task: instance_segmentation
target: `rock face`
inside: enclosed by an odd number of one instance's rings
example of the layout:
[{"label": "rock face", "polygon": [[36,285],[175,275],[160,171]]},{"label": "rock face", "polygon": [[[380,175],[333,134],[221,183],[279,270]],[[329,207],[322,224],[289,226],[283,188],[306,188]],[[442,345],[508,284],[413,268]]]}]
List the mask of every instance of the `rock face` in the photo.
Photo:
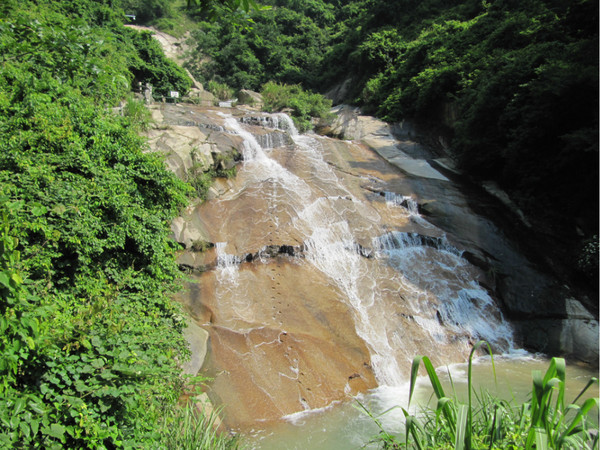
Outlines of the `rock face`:
[{"label": "rock face", "polygon": [[[328,133],[344,136],[349,142],[309,135],[291,140],[277,117],[240,109],[164,104],[153,106],[154,128],[149,131],[151,150],[165,153],[170,169],[185,179],[194,165],[208,168],[234,153],[245,155],[244,165],[235,179],[215,181],[209,202],[190,204],[173,223],[174,237],[188,249],[179,256],[179,264],[190,271],[186,289],[176,295],[193,319],[187,339],[203,354],[206,334],[197,332],[199,327],[209,333],[206,362],[201,371],[214,379],[209,395],[214,403],[224,404],[224,422],[231,428],[246,430],[305,409],[321,408],[382,384],[407,377],[414,354],[430,354],[435,365],[462,360],[473,342],[488,330],[470,331],[481,319],[468,317],[465,326],[459,324],[463,310],[477,309],[498,349],[506,351],[513,336],[495,304],[479,285],[488,287],[517,328],[522,344],[554,354],[571,354],[592,362],[597,358],[597,320],[567,294],[527,259],[490,218],[480,213],[507,214],[503,204],[484,192],[465,192],[450,180],[457,175],[443,168],[449,164],[432,166],[433,157],[415,141],[409,123],[392,127],[348,109],[340,109],[340,119]],[[397,258],[382,255],[383,249],[394,250],[393,236],[398,247],[407,251]],[[456,317],[449,313],[447,306],[458,300]],[[192,374],[200,366],[195,359],[187,369]],[[558,332],[546,333],[547,326],[557,327]],[[474,280],[475,288],[463,280]]]},{"label": "rock face", "polygon": [[209,333],[198,325],[193,320],[188,320],[187,327],[184,331],[184,336],[190,347],[191,357],[189,361],[184,364],[183,369],[184,373],[194,376],[198,374],[204,363],[207,352],[207,348]]},{"label": "rock face", "polygon": [[254,109],[261,110],[263,103],[262,95],[256,92],[249,90],[243,89],[238,92],[238,104],[246,105]]},{"label": "rock face", "polygon": [[346,100],[354,82],[353,78],[349,78],[338,84],[329,90],[325,95],[327,98],[331,99],[334,105],[339,104]]},{"label": "rock face", "polygon": [[[225,406],[224,414],[227,425],[234,428],[245,428],[257,422],[278,420],[285,415],[306,409],[323,407],[376,385],[370,365],[370,357],[364,343],[356,334],[350,312],[344,304],[336,300],[336,292],[319,273],[311,270],[309,266],[296,264],[286,256],[281,256],[259,265],[243,264],[238,275],[251,281],[252,290],[225,298],[216,298],[213,294],[219,274],[213,271],[203,274],[187,292],[181,294],[180,299],[189,309],[192,316],[206,327],[210,334],[211,352],[207,363],[217,371],[210,395]],[[268,297],[263,297],[262,292],[272,292]],[[270,311],[266,316],[262,311]]]},{"label": "rock face", "polygon": [[[412,357],[416,354],[432,355],[435,364],[461,360],[469,351],[472,334],[452,326],[455,321],[444,310],[454,299],[437,297],[448,289],[469,294],[463,299],[498,320],[488,328],[500,331],[494,341],[500,350],[508,345],[502,334],[507,327],[489,297],[478,298],[484,291],[461,284],[463,279],[485,279],[485,275],[455,252],[449,252],[442,232],[429,224],[426,228],[411,213],[409,200],[387,201],[386,189],[409,188],[414,178],[390,165],[363,144],[313,136],[296,137],[292,145],[268,146],[249,154],[228,191],[210,201],[190,207],[181,217],[181,230],[200,229],[215,246],[204,252],[183,252],[178,262],[191,271],[185,291],[177,295],[196,322],[210,333],[210,347],[206,370],[214,379],[210,396],[215,403],[225,404],[224,419],[228,426],[245,431],[303,410],[324,407],[380,384],[404,382],[409,375]],[[250,113],[242,115],[230,110],[257,142],[265,133],[281,133],[279,118]],[[403,277],[395,267],[405,258],[390,261],[382,253],[383,245],[395,255],[397,248],[389,244],[390,230],[415,230],[419,232],[404,232],[410,276]],[[421,279],[421,274],[447,276],[450,267],[451,286]],[[427,179],[436,184],[449,183],[436,177]],[[424,253],[422,261],[411,260]],[[429,260],[441,262],[430,267]]]},{"label": "rock face", "polygon": [[384,122],[369,116],[361,116],[358,109],[343,104],[332,109],[337,118],[328,130],[324,130],[326,134],[348,140],[359,140],[374,150],[389,162],[408,174],[423,178],[430,178],[445,181],[450,181],[445,176],[431,166],[425,158],[427,152],[423,147],[410,137],[410,130],[404,130],[407,134],[403,139],[398,139],[398,131],[402,129],[401,125],[396,126],[396,134],[392,131],[392,127]]},{"label": "rock face", "polygon": [[[521,253],[515,243],[506,237],[500,226],[510,228],[510,220],[522,222],[526,227],[531,227],[522,214],[503,193],[489,185],[478,191],[458,188],[459,184],[451,183],[448,177],[456,178],[457,173],[446,159],[436,158],[427,148],[416,142],[417,131],[408,123],[389,125],[371,117],[361,116],[358,109],[343,105],[333,108],[338,117],[327,134],[362,142],[415,180],[410,187],[419,202],[422,213],[427,215],[428,219],[448,232],[456,239],[459,246],[467,251],[466,257],[490,274],[495,293],[503,305],[505,313],[513,322],[524,346],[533,350],[555,355],[571,356],[598,365],[598,318],[585,309],[579,300],[572,298],[573,293],[559,281],[543,271]],[[397,192],[404,194],[407,187],[399,187]]]},{"label": "rock face", "polygon": [[[243,141],[239,136],[225,132],[223,117],[219,115],[219,108],[209,109],[200,106],[185,104],[155,104],[148,106],[152,114],[153,124],[146,133],[151,151],[164,154],[167,167],[184,181],[189,181],[194,177],[211,169],[230,169],[239,161],[243,146]],[[201,224],[193,220],[185,220],[181,216],[173,221],[172,228],[175,240],[190,248],[194,242],[206,241],[206,233]],[[227,190],[227,180],[223,180],[210,188],[209,196],[214,197]]]}]

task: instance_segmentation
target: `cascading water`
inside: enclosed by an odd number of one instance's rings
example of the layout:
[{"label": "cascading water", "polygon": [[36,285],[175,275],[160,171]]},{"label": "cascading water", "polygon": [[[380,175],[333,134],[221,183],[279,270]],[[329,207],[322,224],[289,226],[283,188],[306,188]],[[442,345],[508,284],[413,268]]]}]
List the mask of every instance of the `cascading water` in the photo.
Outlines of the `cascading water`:
[{"label": "cascading water", "polygon": [[238,267],[241,261],[236,255],[226,253],[225,249],[228,243],[225,242],[215,242],[215,247],[217,259],[217,269],[219,273],[223,275],[223,277],[231,279],[235,279],[238,272]]},{"label": "cascading water", "polygon": [[444,330],[450,330],[456,334],[465,333],[474,340],[484,339],[506,350],[512,348],[512,331],[487,291],[471,278],[469,263],[461,257],[462,252],[452,245],[444,238],[434,238],[421,236],[415,233],[392,232],[378,238],[374,242],[379,251],[379,256],[385,259],[409,281],[418,286],[423,286],[439,300],[439,306],[434,310],[436,316],[420,317],[418,321],[438,342],[448,339]]},{"label": "cascading water", "polygon": [[[378,393],[392,402],[398,402],[398,388],[407,382],[412,358],[417,354],[429,354],[436,365],[462,361],[474,341],[483,337],[503,352],[512,347],[511,331],[490,296],[478,283],[481,273],[462,258],[460,249],[450,243],[443,233],[420,216],[417,203],[412,196],[402,196],[369,188],[368,184],[387,174],[370,171],[378,162],[359,160],[353,165],[340,166],[352,151],[360,158],[372,157],[353,144],[310,135],[298,135],[290,118],[282,114],[237,119],[222,113],[224,130],[242,138],[243,165],[225,194],[200,206],[197,212],[215,244],[216,268],[201,275],[199,285],[203,307],[197,309],[199,316],[207,311],[213,351],[212,364],[217,375],[213,387],[220,402],[235,406],[225,411],[231,426],[243,429],[306,410],[317,410],[379,385]],[[290,134],[287,146],[260,145],[269,142],[268,132]],[[294,249],[297,256],[291,257],[285,248]]]},{"label": "cascading water", "polygon": [[[208,393],[214,403],[223,407],[222,417],[226,426],[243,434],[255,448],[315,448],[332,449],[359,448],[378,432],[370,421],[351,407],[356,396],[376,414],[397,405],[406,406],[411,365],[414,355],[427,355],[437,367],[464,362],[476,340],[487,339],[498,353],[511,354],[514,346],[511,329],[483,285],[493,285],[494,279],[469,263],[462,253],[478,257],[477,248],[464,243],[454,223],[438,219],[448,229],[441,230],[419,214],[421,208],[436,218],[436,211],[448,211],[445,199],[458,197],[447,181],[429,177],[427,183],[398,171],[361,144],[296,133],[288,116],[245,113],[235,109],[231,116],[210,111],[211,129],[216,141],[239,148],[244,162],[234,179],[217,181],[215,189],[221,195],[186,211],[191,230],[201,230],[216,247],[202,254],[183,255],[205,271],[189,274],[189,288],[181,299],[196,322],[210,333],[209,353],[203,368],[213,380]],[[380,419],[389,431],[397,430],[404,418],[390,414]],[[327,443],[313,439],[324,429]],[[286,430],[268,444],[273,431]],[[291,445],[288,431],[298,443]]]},{"label": "cascading water", "polygon": [[[462,341],[466,346],[470,340],[483,338],[504,348],[509,347],[512,340],[510,327],[506,324],[491,298],[468,274],[468,263],[461,258],[460,251],[441,238],[425,237],[409,233],[391,232],[372,237],[373,247],[377,250],[376,259],[385,262],[395,270],[390,272],[376,268],[376,262],[366,260],[357,249],[357,237],[349,221],[350,216],[359,217],[356,222],[377,232],[380,228],[379,215],[343,186],[331,165],[324,160],[318,140],[314,137],[298,135],[289,116],[278,114],[246,122],[290,131],[295,144],[293,151],[297,161],[295,167],[289,170],[267,154],[252,134],[233,118],[226,118],[225,127],[244,138],[244,170],[253,181],[270,179],[278,189],[287,191],[286,198],[296,214],[291,218],[294,227],[303,234],[307,260],[328,277],[341,290],[343,299],[352,309],[357,333],[366,343],[371,353],[371,363],[378,382],[384,385],[402,385],[406,380],[408,374],[402,363],[411,356],[403,351],[403,334],[396,319],[388,318],[391,291],[379,289],[381,285],[393,285],[397,292],[404,292],[405,315],[427,332],[435,344]],[[408,216],[420,218],[417,204],[411,197],[385,193],[385,200],[390,208],[402,207]],[[306,180],[295,174],[294,170],[300,173],[310,173],[310,179]]]}]

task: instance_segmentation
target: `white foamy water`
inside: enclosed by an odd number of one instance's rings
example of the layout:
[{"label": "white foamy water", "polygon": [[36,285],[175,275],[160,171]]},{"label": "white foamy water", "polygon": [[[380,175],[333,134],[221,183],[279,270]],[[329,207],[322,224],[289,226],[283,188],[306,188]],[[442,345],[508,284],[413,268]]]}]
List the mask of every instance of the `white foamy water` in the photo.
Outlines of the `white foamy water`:
[{"label": "white foamy water", "polygon": [[[278,114],[265,118],[265,125],[289,131],[295,144],[293,149],[284,150],[286,164],[279,162],[234,118],[226,117],[225,128],[242,137],[244,144],[244,163],[241,175],[247,186],[260,184],[270,189],[261,192],[270,208],[278,209],[284,206],[291,214],[290,220],[295,230],[303,236],[306,260],[326,276],[340,291],[341,299],[352,311],[357,335],[363,339],[370,353],[370,363],[381,389],[380,398],[397,388],[404,389],[409,375],[410,361],[416,353],[428,354],[438,351],[437,345],[447,349],[455,346],[458,354],[468,353],[470,344],[479,339],[486,339],[500,350],[507,351],[512,348],[512,331],[489,295],[473,278],[474,270],[462,256],[462,251],[451,244],[443,234],[419,215],[417,202],[413,198],[389,193],[385,195],[388,206],[405,208],[407,216],[432,232],[432,236],[423,236],[414,232],[386,231],[376,210],[345,187],[338,178],[335,170],[325,159],[318,138],[298,135],[289,116]],[[224,253],[224,245],[217,244],[218,268],[231,279],[235,279],[235,256]],[[372,258],[367,259],[358,244],[367,231],[371,234]]]},{"label": "white foamy water", "polygon": [[226,253],[227,242],[216,242],[215,247],[217,258],[217,272],[220,280],[227,280],[231,282],[236,281],[239,271],[239,265],[241,261],[236,255]]},{"label": "white foamy water", "polygon": [[[354,407],[352,401],[322,405],[296,386],[302,381],[306,387],[307,362],[288,346],[278,366],[273,349],[283,347],[283,330],[288,329],[290,342],[301,347],[303,339],[310,337],[320,341],[302,328],[303,310],[293,304],[286,312],[285,303],[292,297],[285,290],[279,291],[279,279],[283,288],[311,283],[311,275],[328,288],[326,298],[338,303],[334,311],[350,311],[356,333],[364,342],[369,354],[358,361],[370,364],[379,387],[358,396],[357,400],[364,404],[391,433],[401,432],[404,416],[401,408],[408,408],[410,365],[414,355],[427,355],[440,367],[438,372],[444,384],[451,378],[456,385],[464,386],[466,369],[464,361],[476,340],[485,339],[498,351],[512,356],[505,361],[506,380],[512,381],[519,370],[525,392],[531,386],[529,367],[541,364],[514,348],[512,331],[491,296],[479,283],[482,274],[463,257],[463,250],[439,229],[419,215],[417,202],[413,197],[387,193],[384,205],[379,197],[375,208],[360,189],[346,183],[352,169],[341,173],[323,139],[297,134],[289,117],[280,114],[267,117],[263,126],[290,132],[294,145],[276,149],[267,137],[260,143],[248,130],[253,129],[228,116],[224,128],[243,139],[244,162],[235,183],[235,192],[228,192],[211,211],[215,217],[223,217],[224,229],[236,220],[242,224],[219,234],[216,250],[217,258],[215,300],[234,311],[226,320],[215,313],[220,326],[236,336],[228,342],[228,351],[243,364],[252,363],[258,376],[243,376],[242,385],[254,384],[285,420],[274,423],[256,423],[250,448],[271,449],[295,449],[320,448],[330,450],[362,447],[379,432],[370,418]],[[258,250],[269,243],[261,241],[263,236],[273,237],[273,244],[303,245],[303,256],[292,260],[257,259],[240,270],[240,258],[235,254]],[[316,328],[323,326],[325,339],[337,331],[335,320],[325,309],[314,309]],[[420,377],[410,409],[415,413],[415,405],[427,403],[430,397],[429,381]],[[489,383],[491,370],[484,357],[473,362],[480,379]],[[352,394],[353,374],[349,372],[342,381],[342,394],[328,398],[338,399]],[[295,409],[280,407],[283,396],[297,400]],[[250,297],[259,300],[249,305],[248,292],[259,287],[266,290]],[[295,329],[287,328],[285,312],[294,315]],[[270,371],[276,376],[261,385],[261,376]],[[229,216],[225,206],[231,201],[238,213]],[[253,220],[246,220],[245,202],[250,197],[248,209]],[[240,237],[262,227],[269,231]],[[274,384],[287,388],[274,395]],[[236,371],[233,365],[227,368],[227,378]],[[319,290],[300,290],[317,297]],[[272,278],[265,283],[261,277],[266,273]],[[318,372],[317,366],[311,366],[312,373]],[[244,246],[251,240],[252,250]]]},{"label": "white foamy water", "polygon": [[281,184],[283,188],[289,192],[304,198],[310,195],[310,190],[305,182],[290,172],[275,160],[269,157],[263,148],[258,142],[254,135],[244,129],[240,123],[233,117],[227,117],[225,121],[225,127],[229,130],[243,138],[243,156],[245,172],[251,174],[251,181],[255,182],[269,180],[274,180]]},{"label": "white foamy water", "polygon": [[[429,317],[421,316],[415,319],[438,342],[450,331],[455,335],[465,334],[474,340],[482,339],[506,351],[513,349],[513,333],[512,329],[487,291],[472,279],[471,265],[461,257],[462,252],[450,244],[445,237],[435,238],[419,235],[415,233],[393,232],[380,237],[374,241],[379,251],[380,257],[384,258],[408,280],[415,285],[425,288],[440,301],[434,310],[429,312]],[[418,308],[422,313],[427,314],[427,308]]]}]

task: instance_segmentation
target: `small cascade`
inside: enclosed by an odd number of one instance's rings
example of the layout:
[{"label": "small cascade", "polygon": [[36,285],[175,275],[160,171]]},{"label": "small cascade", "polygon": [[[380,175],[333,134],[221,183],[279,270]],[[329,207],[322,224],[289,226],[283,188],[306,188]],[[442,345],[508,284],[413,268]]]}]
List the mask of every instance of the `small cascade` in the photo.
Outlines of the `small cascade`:
[{"label": "small cascade", "polygon": [[225,249],[227,245],[227,242],[216,242],[215,247],[217,258],[217,267],[218,273],[224,277],[232,280],[236,278],[239,270],[239,265],[242,261],[235,255],[226,253]]},{"label": "small cascade", "polygon": [[252,125],[283,131],[288,133],[292,136],[296,136],[299,134],[291,118],[287,114],[281,113],[275,113],[277,114],[261,115],[260,116],[254,115],[250,115],[240,118],[240,122],[244,124]]},{"label": "small cascade", "polygon": [[265,159],[266,157],[262,148],[255,137],[249,132],[243,129],[236,119],[228,115],[222,114],[226,118],[225,123],[225,128],[230,130],[239,135],[243,138],[243,160],[247,162],[257,159]]},{"label": "small cascade", "polygon": [[267,133],[255,135],[256,140],[263,149],[273,149],[279,147],[287,146],[293,142],[289,134],[281,131],[276,131]]},{"label": "small cascade", "polygon": [[247,173],[251,176],[251,180],[255,182],[268,181],[272,184],[277,183],[281,184],[286,192],[294,196],[299,196],[303,198],[310,195],[310,190],[305,181],[296,176],[266,154],[265,150],[259,143],[255,136],[251,133],[243,128],[241,123],[231,116],[223,115],[226,118],[225,123],[225,128],[238,135],[243,138],[243,155],[244,165],[247,169]]},{"label": "small cascade", "polygon": [[419,205],[415,199],[410,196],[406,196],[387,191],[381,193],[381,195],[385,197],[386,204],[390,207],[400,207],[407,211],[410,219],[413,222],[424,228],[430,229],[434,228],[432,224],[422,217],[419,210]]},{"label": "small cascade", "polygon": [[387,204],[391,206],[399,206],[403,207],[408,210],[410,215],[419,217],[418,204],[412,197],[400,195],[393,192],[384,192],[385,199]]},{"label": "small cascade", "polygon": [[282,113],[272,115],[276,124],[275,128],[286,131],[293,137],[300,135],[291,117],[286,114]]},{"label": "small cascade", "polygon": [[427,236],[412,232],[405,232],[393,231],[374,239],[374,247],[380,250],[385,251],[400,249],[424,247],[430,247],[440,251],[447,252],[456,256],[461,257],[463,252],[451,245],[445,237],[437,237]]},{"label": "small cascade", "polygon": [[234,103],[235,103],[239,100],[236,98],[233,99],[221,101],[218,102],[218,106],[224,108],[232,108]]},{"label": "small cascade", "polygon": [[417,309],[422,313],[414,319],[438,342],[445,341],[449,331],[456,335],[463,335],[475,340],[483,339],[503,350],[512,351],[513,335],[512,329],[487,291],[472,278],[471,267],[462,256],[462,252],[450,244],[445,237],[435,237],[425,236],[415,233],[391,232],[374,239],[374,246],[378,251],[378,257],[385,259],[411,283],[433,294],[438,300],[437,304],[418,305]]}]

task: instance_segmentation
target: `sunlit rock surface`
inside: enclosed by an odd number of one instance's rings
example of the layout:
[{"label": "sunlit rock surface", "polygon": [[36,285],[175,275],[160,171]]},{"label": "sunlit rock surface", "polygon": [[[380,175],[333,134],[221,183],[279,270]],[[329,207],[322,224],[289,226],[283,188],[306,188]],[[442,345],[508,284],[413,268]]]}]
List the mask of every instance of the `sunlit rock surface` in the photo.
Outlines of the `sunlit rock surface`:
[{"label": "sunlit rock surface", "polygon": [[[195,128],[186,135],[201,142],[201,134],[220,151],[237,152],[242,156],[235,179],[217,180],[206,203],[191,203],[172,224],[175,238],[187,247],[177,261],[189,274],[184,290],[177,295],[196,323],[210,334],[208,354],[203,371],[214,378],[209,394],[214,402],[224,405],[224,422],[233,429],[248,430],[301,411],[320,408],[380,385],[397,386],[407,380],[413,355],[429,355],[436,366],[464,360],[475,340],[486,339],[498,352],[506,352],[526,341],[518,341],[520,328],[512,326],[500,311],[499,304],[509,312],[532,304],[524,299],[541,297],[553,287],[551,280],[540,274],[491,221],[473,210],[474,204],[484,210],[489,207],[485,200],[462,190],[444,176],[429,176],[386,161],[375,150],[395,145],[386,129],[363,127],[359,139],[346,141],[316,136],[296,136],[286,118],[237,109],[172,106],[161,106],[156,113],[163,126]],[[558,341],[548,343],[575,352],[590,334],[567,321]],[[180,155],[180,173],[185,171],[185,151],[171,147],[170,156]],[[428,160],[420,149],[405,158]]]}]

